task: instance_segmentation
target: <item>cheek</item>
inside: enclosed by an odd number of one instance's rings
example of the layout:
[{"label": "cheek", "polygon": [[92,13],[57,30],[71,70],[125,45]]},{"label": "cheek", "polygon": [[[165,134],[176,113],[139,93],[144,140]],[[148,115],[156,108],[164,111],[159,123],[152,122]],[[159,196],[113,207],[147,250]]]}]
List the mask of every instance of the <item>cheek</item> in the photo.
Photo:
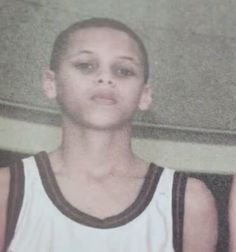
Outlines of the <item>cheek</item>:
[{"label": "cheek", "polygon": [[142,94],[142,89],[140,84],[135,83],[133,86],[131,86],[124,91],[126,99],[132,101],[134,103],[138,103]]},{"label": "cheek", "polygon": [[57,92],[57,101],[60,105],[67,106],[71,106],[77,99],[77,94],[75,89],[69,85],[68,85],[65,83],[61,83],[58,85]]},{"label": "cheek", "polygon": [[124,98],[123,96],[123,101],[124,107],[125,107],[127,111],[129,111],[133,113],[139,109],[139,106],[141,97],[141,93],[137,91],[132,90],[132,92],[128,93],[127,93]]},{"label": "cheek", "polygon": [[72,80],[73,79],[67,78],[66,76],[64,77],[59,80],[58,79],[57,86],[57,92],[58,96],[67,96],[73,94],[71,95],[75,95],[78,90],[78,86],[75,84],[77,83]]}]

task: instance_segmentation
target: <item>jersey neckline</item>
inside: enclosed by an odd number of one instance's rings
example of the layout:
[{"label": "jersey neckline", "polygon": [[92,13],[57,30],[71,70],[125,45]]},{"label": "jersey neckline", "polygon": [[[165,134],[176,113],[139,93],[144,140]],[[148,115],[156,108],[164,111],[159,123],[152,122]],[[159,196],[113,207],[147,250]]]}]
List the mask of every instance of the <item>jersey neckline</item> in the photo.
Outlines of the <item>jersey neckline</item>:
[{"label": "jersey neckline", "polygon": [[119,213],[103,219],[98,218],[86,213],[79,210],[66,200],[63,194],[60,189],[53,172],[51,164],[47,152],[41,152],[34,156],[37,164],[42,183],[47,194],[53,203],[57,208],[62,213],[66,216],[74,221],[87,226],[104,229],[107,228],[113,228],[121,226],[126,224],[134,219],[144,211],[151,201],[153,197],[155,191],[161,175],[163,168],[157,166],[153,163],[150,163],[149,167],[142,186],[136,198],[131,205]]}]

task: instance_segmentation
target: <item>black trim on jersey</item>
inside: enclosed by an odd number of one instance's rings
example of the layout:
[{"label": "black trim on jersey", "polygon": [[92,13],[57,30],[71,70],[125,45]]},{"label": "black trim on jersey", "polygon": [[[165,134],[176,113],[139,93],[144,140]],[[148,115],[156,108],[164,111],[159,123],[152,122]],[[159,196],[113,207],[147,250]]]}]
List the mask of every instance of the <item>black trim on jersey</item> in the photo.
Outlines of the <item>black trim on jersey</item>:
[{"label": "black trim on jersey", "polygon": [[24,193],[24,176],[23,165],[22,161],[20,161],[10,166],[10,184],[8,200],[7,211],[7,220],[6,225],[5,242],[4,251],[6,251],[14,235],[17,222],[22,205]]},{"label": "black trim on jersey", "polygon": [[187,175],[183,172],[175,172],[174,177],[172,191],[172,202],[173,208],[172,206],[173,226],[173,245],[175,252],[182,252],[183,250],[183,234],[184,214],[184,209],[185,191],[187,179]]},{"label": "black trim on jersey", "polygon": [[49,197],[57,208],[66,216],[71,219],[82,224],[93,227],[105,229],[106,228],[112,228],[120,226],[125,224],[129,222],[135,218],[143,212],[150,202],[153,196],[157,186],[160,177],[163,170],[163,168],[159,167],[152,163],[150,164],[149,169],[145,178],[141,189],[136,199],[130,206],[120,213],[116,215],[106,218],[102,219],[92,216],[81,211],[76,208],[67,201],[64,197],[58,185],[51,166],[50,161],[46,152],[41,152],[35,156],[35,159],[37,164],[44,188]]}]

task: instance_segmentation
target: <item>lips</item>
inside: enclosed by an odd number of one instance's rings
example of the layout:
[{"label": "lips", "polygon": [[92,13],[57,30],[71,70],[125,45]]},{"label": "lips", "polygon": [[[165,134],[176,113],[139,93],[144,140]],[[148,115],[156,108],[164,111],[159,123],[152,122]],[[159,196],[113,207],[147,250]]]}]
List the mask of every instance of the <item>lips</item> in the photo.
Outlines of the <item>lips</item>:
[{"label": "lips", "polygon": [[117,101],[113,93],[101,92],[97,92],[99,93],[94,94],[91,98],[93,101],[99,104],[104,105],[113,105],[117,103]]}]

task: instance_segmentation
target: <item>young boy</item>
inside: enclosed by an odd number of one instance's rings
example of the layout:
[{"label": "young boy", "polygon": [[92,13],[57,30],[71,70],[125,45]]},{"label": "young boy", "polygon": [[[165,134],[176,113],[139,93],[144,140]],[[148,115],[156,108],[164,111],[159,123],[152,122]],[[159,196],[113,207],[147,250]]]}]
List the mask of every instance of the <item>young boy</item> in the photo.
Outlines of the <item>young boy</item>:
[{"label": "young boy", "polygon": [[93,18],[76,23],[61,33],[56,40],[51,57],[50,68],[44,73],[43,88],[48,98],[56,98],[62,112],[63,129],[62,142],[58,149],[49,154],[42,152],[33,157],[28,158],[10,168],[2,168],[0,176],[1,186],[0,190],[1,200],[0,212],[1,230],[0,234],[2,251],[21,252],[64,252],[69,251],[92,252],[122,252],[171,252],[175,251],[210,252],[215,250],[217,231],[217,217],[213,197],[203,183],[195,179],[187,179],[184,174],[150,164],[136,156],[131,150],[131,127],[133,116],[137,110],[147,111],[152,101],[152,89],[148,82],[148,58],[144,45],[138,36],[127,26],[117,21],[104,18]]}]

